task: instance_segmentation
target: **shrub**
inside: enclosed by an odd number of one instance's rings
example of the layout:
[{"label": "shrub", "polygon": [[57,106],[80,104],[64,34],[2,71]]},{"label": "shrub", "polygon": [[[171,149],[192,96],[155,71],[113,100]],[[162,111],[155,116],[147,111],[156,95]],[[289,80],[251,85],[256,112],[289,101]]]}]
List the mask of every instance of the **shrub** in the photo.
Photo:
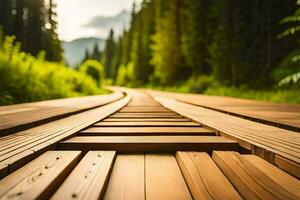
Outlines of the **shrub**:
[{"label": "shrub", "polygon": [[1,42],[0,51],[0,104],[9,104],[42,100],[77,96],[98,94],[102,92],[102,91],[97,85],[95,80],[85,73],[80,72],[67,67],[61,63],[49,62],[44,60],[44,53],[42,53],[37,57],[33,57],[32,55],[19,51],[19,45],[14,43],[14,36],[8,36]]},{"label": "shrub", "polygon": [[104,78],[104,69],[101,63],[95,60],[87,60],[79,67],[79,71],[84,73],[88,75],[94,79],[98,84],[100,87]]},{"label": "shrub", "polygon": [[116,82],[116,84],[121,86],[125,86],[127,85],[129,80],[128,77],[127,67],[125,65],[121,65],[118,70]]},{"label": "shrub", "polygon": [[212,76],[206,76],[202,75],[204,76],[193,76],[190,78],[188,80],[185,85],[188,87],[189,91],[195,93],[202,93],[206,91],[207,89],[208,88],[214,84],[214,80]]}]

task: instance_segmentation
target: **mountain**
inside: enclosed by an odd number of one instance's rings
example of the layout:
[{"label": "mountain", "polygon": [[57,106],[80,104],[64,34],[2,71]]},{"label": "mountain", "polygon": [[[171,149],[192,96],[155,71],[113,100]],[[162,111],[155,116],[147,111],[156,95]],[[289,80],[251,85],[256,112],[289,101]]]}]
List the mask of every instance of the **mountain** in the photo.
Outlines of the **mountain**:
[{"label": "mountain", "polygon": [[[122,33],[124,28],[129,26],[130,18],[130,12],[126,10],[122,10],[121,12],[115,15],[111,16],[107,16],[99,15],[94,17],[89,21],[86,24],[82,25],[82,28],[91,29],[97,30],[97,35],[105,37],[108,35],[111,28],[113,29],[115,34],[115,38]],[[93,50],[95,43],[97,43],[100,50],[104,50],[105,40],[101,38],[91,37],[86,38],[80,38],[69,42],[63,41],[62,44],[65,54],[65,59],[70,67],[74,67],[82,61],[85,55],[85,50],[88,48],[90,52]]]},{"label": "mountain", "polygon": [[85,24],[82,26],[85,28],[91,28],[96,30],[102,35],[107,35],[112,27],[112,29],[114,29],[116,35],[120,35],[123,31],[125,27],[126,29],[129,25],[129,21],[130,23],[131,16],[130,12],[126,10],[122,10],[121,12],[115,15],[111,16],[107,16],[99,15],[94,17],[89,21]]},{"label": "mountain", "polygon": [[65,59],[69,66],[74,67],[78,64],[80,64],[83,59],[84,58],[86,49],[88,49],[91,53],[96,43],[98,44],[98,48],[101,50],[104,50],[105,40],[101,38],[88,37],[90,38],[82,38],[76,39],[72,41],[68,42],[66,41],[62,41],[62,47],[64,51],[64,55]]}]

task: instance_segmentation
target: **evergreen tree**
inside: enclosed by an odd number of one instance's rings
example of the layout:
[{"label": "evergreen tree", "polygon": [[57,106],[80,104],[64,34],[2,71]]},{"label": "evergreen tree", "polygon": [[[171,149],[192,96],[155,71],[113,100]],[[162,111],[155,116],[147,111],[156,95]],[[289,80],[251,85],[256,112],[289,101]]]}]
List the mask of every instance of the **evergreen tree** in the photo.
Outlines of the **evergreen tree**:
[{"label": "evergreen tree", "polygon": [[21,43],[21,50],[28,52],[36,56],[40,51],[45,50],[46,52],[46,59],[56,61],[62,60],[62,50],[58,36],[56,32],[57,25],[55,19],[56,14],[54,10],[55,10],[55,5],[52,0],[45,1],[43,0],[0,0],[0,24],[3,28],[4,35],[15,35],[17,41]]},{"label": "evergreen tree", "polygon": [[122,63],[123,47],[123,41],[122,43],[123,38],[121,37],[119,37],[119,39],[116,45],[115,52],[112,64],[113,69],[112,72],[112,76],[115,81],[116,81],[117,77],[118,71],[119,68]]},{"label": "evergreen tree", "polygon": [[[124,30],[113,51],[113,40],[108,39],[104,59],[107,71],[112,77],[116,77],[116,72],[119,71],[122,75],[120,80],[130,80],[133,85],[142,85],[152,81],[165,85],[172,85],[191,76],[210,75],[222,84],[230,86],[269,87],[272,83],[271,74],[285,55],[295,47],[296,43],[278,41],[275,36],[284,29],[277,24],[280,19],[291,14],[296,8],[294,0],[288,0],[283,3],[279,0],[219,0],[215,1],[209,0],[143,0],[141,8],[137,13],[135,3],[132,10],[129,30]],[[118,70],[120,65],[122,69]]]},{"label": "evergreen tree", "polygon": [[127,32],[125,28],[121,37],[122,49],[121,63],[125,65],[127,65],[129,61],[130,57],[129,59],[129,54],[128,49],[130,48],[127,46],[131,45],[129,43],[129,37],[128,30]]},{"label": "evergreen tree", "polygon": [[83,60],[82,59],[81,64],[90,59],[90,54],[88,48],[85,49],[85,54]]},{"label": "evergreen tree", "polygon": [[100,60],[101,58],[101,52],[100,51],[97,43],[95,43],[94,46],[93,51],[90,57],[92,59],[96,60]]},{"label": "evergreen tree", "polygon": [[46,57],[48,60],[55,61],[60,61],[63,59],[62,56],[62,50],[59,38],[58,39],[58,35],[56,31],[57,29],[57,23],[55,19],[57,15],[55,11],[56,5],[53,1],[54,0],[49,0],[49,3],[47,11],[47,21],[46,26],[45,24],[47,30],[46,33],[46,44],[45,48],[46,52]]},{"label": "evergreen tree", "polygon": [[[184,68],[184,64],[183,57],[181,49],[181,27],[180,18],[181,20],[180,11],[180,0],[163,0],[164,2],[164,4],[161,0],[156,2],[157,4],[158,14],[156,22],[156,33],[153,38],[154,44],[152,47],[153,53],[153,57],[151,61],[155,68],[155,75],[159,78],[161,85],[169,85],[173,84],[178,81],[183,79],[186,75],[186,71]],[[163,4],[167,5],[167,10],[161,19],[160,17],[160,10]]]},{"label": "evergreen tree", "polygon": [[208,33],[210,20],[208,13],[211,4],[211,0],[187,0],[184,8],[185,24],[185,32],[183,32],[183,51],[188,66],[191,70],[193,74],[209,74],[211,71],[210,67],[208,63],[209,56],[208,51],[208,47],[210,39],[210,34]]},{"label": "evergreen tree", "polygon": [[113,59],[115,51],[114,33],[112,29],[111,30],[108,39],[106,41],[105,49],[103,59],[104,66],[106,77],[111,78],[113,78],[113,73],[112,75],[113,69]]}]

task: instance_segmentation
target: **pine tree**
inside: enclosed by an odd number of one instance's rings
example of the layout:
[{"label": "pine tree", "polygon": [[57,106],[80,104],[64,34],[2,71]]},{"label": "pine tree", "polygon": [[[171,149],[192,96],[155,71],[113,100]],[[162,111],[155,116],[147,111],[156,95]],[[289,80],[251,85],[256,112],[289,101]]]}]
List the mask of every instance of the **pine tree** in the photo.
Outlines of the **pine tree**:
[{"label": "pine tree", "polygon": [[118,71],[119,68],[122,63],[123,47],[123,40],[122,42],[123,38],[121,37],[119,37],[119,39],[116,45],[114,56],[112,64],[113,69],[112,72],[112,76],[115,81],[116,81],[117,77]]},{"label": "pine tree", "polygon": [[209,56],[208,51],[208,47],[210,39],[210,35],[208,32],[210,19],[208,15],[208,11],[210,7],[210,0],[187,0],[184,8],[184,14],[185,18],[184,22],[186,23],[185,28],[186,31],[183,34],[183,50],[187,63],[193,74],[209,74],[211,70],[208,62]]},{"label": "pine tree", "polygon": [[154,12],[155,12],[154,8],[154,4],[153,2],[144,0],[142,4],[141,19],[141,24],[142,24],[141,28],[141,32],[142,32],[140,40],[141,40],[141,52],[142,58],[140,61],[140,68],[142,72],[142,74],[140,74],[140,79],[143,84],[144,84],[150,81],[149,79],[153,73],[153,65],[149,64],[152,56],[152,52],[151,48],[150,48],[153,43],[152,39],[152,35],[155,34],[155,22],[153,16]]},{"label": "pine tree", "polygon": [[85,54],[83,60],[82,59],[81,64],[90,59],[90,54],[88,48],[85,49]]},{"label": "pine tree", "polygon": [[[180,0],[171,1],[171,0],[163,0],[155,2],[158,4],[156,9],[158,14],[156,22],[156,33],[153,38],[154,44],[152,47],[153,53],[153,57],[151,61],[155,68],[155,75],[159,78],[161,85],[170,85],[178,81],[183,79],[186,75],[186,71],[184,68],[184,64],[183,57],[181,49],[181,27],[180,18],[181,20],[180,11]],[[167,6],[167,10],[161,19],[161,8],[165,5]]]},{"label": "pine tree", "polygon": [[63,51],[61,47],[60,40],[59,40],[57,32],[56,33],[57,27],[57,23],[55,19],[57,15],[55,11],[56,5],[53,1],[54,0],[49,0],[49,3],[47,11],[47,21],[46,26],[45,24],[47,30],[46,33],[46,48],[45,46],[46,53],[46,57],[48,60],[55,61],[60,61],[64,58],[62,56],[62,51]]},{"label": "pine tree", "polygon": [[113,73],[112,75],[113,69],[113,59],[115,51],[114,33],[115,32],[111,29],[108,39],[106,40],[106,44],[104,54],[103,60],[106,77],[111,78],[113,78]]},{"label": "pine tree", "polygon": [[95,43],[94,46],[93,51],[91,55],[91,59],[98,60],[102,59],[101,58],[101,52],[100,51],[97,43]]},{"label": "pine tree", "polygon": [[141,75],[143,72],[141,64],[141,60],[143,59],[142,50],[142,40],[141,42],[142,36],[142,28],[143,24],[141,22],[141,11],[136,17],[134,27],[135,28],[131,29],[133,35],[132,36],[131,55],[131,61],[132,67],[131,74],[129,74],[130,77],[133,85],[139,85],[141,80]]}]

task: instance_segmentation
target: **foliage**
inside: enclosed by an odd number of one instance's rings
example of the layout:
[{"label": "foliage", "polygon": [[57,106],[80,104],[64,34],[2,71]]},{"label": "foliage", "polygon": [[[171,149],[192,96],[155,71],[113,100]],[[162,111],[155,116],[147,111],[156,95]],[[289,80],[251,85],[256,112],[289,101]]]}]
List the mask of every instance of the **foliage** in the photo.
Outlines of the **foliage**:
[{"label": "foliage", "polygon": [[156,20],[156,33],[153,37],[154,44],[152,46],[152,50],[153,52],[151,62],[155,70],[154,75],[158,77],[162,85],[169,85],[173,84],[177,81],[181,80],[185,78],[185,66],[181,49],[181,23],[180,0],[166,0],[164,6],[168,7],[164,13],[164,14],[159,13]]},{"label": "foliage", "polygon": [[125,65],[121,65],[118,70],[116,81],[116,84],[122,86],[126,86],[129,81],[128,77],[127,68]]},{"label": "foliage", "polygon": [[[289,87],[293,81],[299,83],[299,71],[300,51],[294,48],[298,46],[296,34],[300,29],[298,24],[300,20],[300,10],[296,6],[294,0],[268,0],[264,1],[254,0],[219,0],[215,1],[207,0],[143,0],[141,8],[138,12],[133,5],[132,17],[129,29],[124,32],[117,42],[114,59],[118,61],[114,68],[118,68],[118,73],[113,76],[116,84],[130,86],[143,86],[166,90],[230,96],[268,100],[279,102],[299,103],[299,87]],[[290,35],[284,40],[278,40],[277,34],[283,32],[280,37]],[[285,17],[296,11],[294,15],[281,20]],[[287,23],[294,25],[288,29]],[[280,87],[276,84],[281,80]]]},{"label": "foliage", "polygon": [[237,88],[235,87],[230,87],[222,86],[218,85],[220,86],[208,88],[204,93],[205,94],[209,95],[228,96],[247,99],[262,100],[280,103],[284,103],[299,104],[300,102],[299,89],[283,89],[263,90],[259,90],[251,89],[242,86]]},{"label": "foliage", "polygon": [[115,53],[115,49],[114,34],[113,30],[111,30],[108,39],[106,41],[106,45],[103,58],[103,63],[105,70],[105,76],[108,78],[112,78],[113,74],[113,61]]},{"label": "foliage", "polygon": [[297,73],[290,75],[281,80],[278,84],[280,85],[278,86],[284,86],[292,84],[293,85],[298,83],[298,87],[300,84],[299,85],[300,81],[300,72],[297,72]]},{"label": "foliage", "polygon": [[[286,60],[287,60],[288,67],[284,66],[284,65],[279,68],[280,69],[276,71],[276,75],[280,73],[280,70],[283,71],[282,69],[284,69],[289,72],[291,71],[293,72],[287,75],[278,82],[278,86],[280,87],[285,86],[290,86],[295,87],[293,86],[299,87],[300,86],[299,82],[300,78],[299,63],[300,65],[300,52],[299,43],[300,41],[298,39],[298,45],[297,49],[293,51],[290,55],[288,55]],[[300,6],[300,1],[297,1],[298,7],[296,11],[295,11],[293,15],[284,18],[279,22],[282,24],[289,24],[290,26],[277,37],[281,39],[288,36],[289,37],[293,36],[298,33],[299,35],[300,27],[300,9],[299,4]],[[288,68],[288,70],[285,69]]]},{"label": "foliage", "polygon": [[93,60],[100,61],[102,58],[102,52],[100,51],[97,43],[95,43],[94,46],[93,50],[90,54],[88,47],[86,50],[85,48],[85,55],[82,61],[81,62],[82,65],[85,61],[89,60]]},{"label": "foliage", "polygon": [[[186,93],[200,93],[208,95],[227,96],[248,99],[261,100],[282,103],[299,104],[300,100],[299,89],[295,88],[280,88],[269,90],[261,90],[252,89],[246,86],[235,87],[231,86],[225,86],[219,83],[215,80],[213,76],[207,77],[200,77],[198,78],[194,77],[185,82],[177,83],[179,84],[169,87],[161,87],[152,85],[148,85],[145,87],[168,91]],[[199,83],[193,85],[192,79],[198,79]],[[202,79],[203,84],[200,83]]]},{"label": "foliage", "polygon": [[216,82],[212,76],[207,76],[201,75],[199,76],[193,76],[188,79],[184,85],[188,88],[189,88],[189,91],[195,93],[202,93],[204,92]]},{"label": "foliage", "polygon": [[57,30],[56,13],[55,11],[56,5],[53,0],[0,0],[0,24],[3,28],[3,35],[15,35],[18,42],[20,42],[20,46],[21,50],[29,53],[35,56],[39,54],[40,51],[44,50],[46,52],[45,59],[51,61],[62,61],[63,59],[61,46],[60,41],[58,37]]},{"label": "foliage", "polygon": [[99,87],[100,87],[102,82],[104,78],[104,69],[101,63],[96,60],[87,60],[79,67],[79,71],[88,75],[96,81]]},{"label": "foliage", "polygon": [[[139,11],[133,5],[132,17],[129,29],[125,30],[117,42],[114,52],[109,53],[114,61],[114,66],[105,69],[109,70],[116,69],[122,65],[126,66],[131,63],[132,71],[127,74],[130,85],[139,86],[147,84],[159,85],[170,87],[184,82],[189,79],[194,90],[203,90],[191,80],[199,81],[198,76],[212,76],[223,85],[239,87],[245,85],[250,88],[255,89],[271,88],[274,84],[280,71],[279,65],[288,52],[292,51],[296,45],[293,39],[282,41],[277,39],[277,34],[284,29],[278,22],[284,17],[291,14],[295,9],[295,4],[294,0],[288,0],[283,3],[279,0],[266,1],[240,0],[233,1],[229,0],[220,0],[216,1],[206,0],[143,0]],[[113,74],[111,78],[116,79],[120,76]],[[295,18],[290,18],[286,21],[295,21]],[[294,60],[300,58],[298,55]]]},{"label": "foliage", "polygon": [[0,47],[0,104],[9,104],[42,100],[85,95],[90,95],[102,93],[103,91],[99,89],[96,82],[92,78],[85,74],[66,67],[63,64],[46,61],[44,59],[45,54],[41,53],[38,57],[34,57],[29,54],[20,51],[20,44],[14,44],[15,38],[6,36]]}]

